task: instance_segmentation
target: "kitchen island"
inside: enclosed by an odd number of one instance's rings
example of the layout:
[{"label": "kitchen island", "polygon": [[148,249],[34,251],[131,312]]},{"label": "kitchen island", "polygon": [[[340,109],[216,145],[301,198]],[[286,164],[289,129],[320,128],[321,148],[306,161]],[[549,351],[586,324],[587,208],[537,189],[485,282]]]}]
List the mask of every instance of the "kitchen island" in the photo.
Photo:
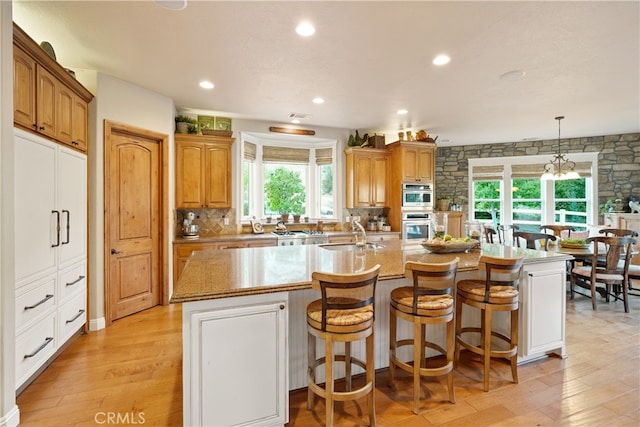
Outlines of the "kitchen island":
[{"label": "kitchen island", "polygon": [[[566,255],[498,245],[485,245],[468,253],[450,254],[433,254],[417,244],[399,240],[385,242],[379,248],[362,250],[336,245],[316,245],[281,247],[264,247],[203,251],[192,253],[175,288],[171,303],[183,303],[183,409],[185,425],[282,425],[288,421],[288,391],[306,386],[307,340],[305,308],[310,301],[319,298],[319,292],[311,289],[311,274],[315,271],[351,273],[382,265],[376,290],[375,369],[388,367],[389,294],[393,288],[407,284],[403,265],[406,261],[427,262],[445,262],[459,256],[458,279],[479,276],[478,261],[481,254],[509,258],[524,254],[524,272],[520,285],[519,362],[523,363],[553,353],[565,358],[565,267]],[[463,324],[479,322],[479,313],[463,310]],[[493,328],[507,332],[506,318],[496,317]],[[441,331],[432,331],[435,341],[444,341]],[[410,326],[399,330],[399,335],[411,336]],[[357,357],[363,349],[356,346],[353,351]],[[322,354],[323,349],[320,345],[317,353]],[[344,374],[338,370],[336,378]]]}]

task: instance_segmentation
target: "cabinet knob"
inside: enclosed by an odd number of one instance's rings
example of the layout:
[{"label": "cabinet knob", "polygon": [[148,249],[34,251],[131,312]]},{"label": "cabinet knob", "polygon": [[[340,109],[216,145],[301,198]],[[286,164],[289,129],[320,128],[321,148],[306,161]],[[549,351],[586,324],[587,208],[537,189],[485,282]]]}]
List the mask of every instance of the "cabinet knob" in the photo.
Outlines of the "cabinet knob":
[{"label": "cabinet knob", "polygon": [[112,248],[111,251],[111,253],[112,255],[121,254],[122,252],[115,250],[117,249]]},{"label": "cabinet knob", "polygon": [[40,130],[45,130],[45,127],[44,126],[40,126],[39,129]]},{"label": "cabinet knob", "polygon": [[285,305],[284,304],[280,304],[279,308],[282,310],[286,309],[285,308]]}]

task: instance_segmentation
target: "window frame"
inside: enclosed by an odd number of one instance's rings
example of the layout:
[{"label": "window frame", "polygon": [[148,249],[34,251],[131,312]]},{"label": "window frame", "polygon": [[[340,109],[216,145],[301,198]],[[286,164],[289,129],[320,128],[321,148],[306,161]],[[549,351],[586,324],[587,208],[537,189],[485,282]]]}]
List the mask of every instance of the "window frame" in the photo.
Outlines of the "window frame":
[{"label": "window frame", "polygon": [[[263,146],[272,146],[276,147],[309,149],[308,180],[305,184],[308,189],[314,189],[307,192],[307,199],[305,203],[305,216],[331,221],[336,219],[340,208],[340,198],[338,197],[337,174],[339,164],[337,156],[338,146],[338,141],[334,139],[311,137],[300,137],[284,134],[273,135],[248,132],[242,132],[239,136],[239,154],[235,163],[235,170],[239,171],[236,175],[241,197],[238,197],[234,204],[239,222],[244,223],[248,222],[254,217],[260,220],[264,220],[264,164],[262,160],[263,152]],[[321,179],[319,166],[316,161],[316,149],[332,148],[333,182],[333,201],[334,209],[333,216],[320,216],[320,191]],[[243,186],[245,161],[253,164],[248,174],[255,181],[249,187],[249,215],[244,215],[243,205],[244,201],[244,191]],[[245,160],[245,141],[256,145],[256,153],[255,160]]]},{"label": "window frame", "polygon": [[[473,169],[477,167],[496,166],[503,166],[500,218],[504,219],[505,224],[513,223],[512,170],[512,165],[545,164],[551,160],[552,154],[545,155],[492,157],[488,158],[468,158],[468,198],[469,216],[473,218],[475,203]],[[591,177],[585,177],[586,181],[585,188],[587,207],[586,211],[587,219],[585,226],[588,228],[597,223],[598,215],[598,152],[590,152],[586,153],[568,153],[567,155],[573,162],[587,162],[591,164]],[[555,224],[555,215],[554,180],[541,180],[542,217],[541,218],[542,223]],[[554,203],[549,203],[549,198],[553,199]],[[540,176],[544,172],[541,167]],[[475,179],[480,182],[483,179]],[[500,179],[492,179],[492,181]]]}]

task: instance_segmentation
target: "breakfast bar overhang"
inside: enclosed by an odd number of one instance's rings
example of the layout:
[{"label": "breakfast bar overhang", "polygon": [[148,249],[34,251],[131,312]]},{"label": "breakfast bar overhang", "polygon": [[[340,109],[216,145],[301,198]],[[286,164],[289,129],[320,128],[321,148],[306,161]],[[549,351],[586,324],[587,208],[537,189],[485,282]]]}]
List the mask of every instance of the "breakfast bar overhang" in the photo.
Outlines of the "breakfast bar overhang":
[{"label": "breakfast bar overhang", "polygon": [[[284,425],[288,420],[288,392],[307,386],[307,336],[305,314],[306,305],[320,294],[311,288],[311,274],[315,271],[343,274],[366,270],[379,263],[381,267],[376,293],[375,316],[375,368],[388,367],[389,329],[389,295],[392,289],[406,284],[404,266],[407,261],[437,263],[459,258],[458,279],[479,277],[478,262],[481,255],[511,258],[524,254],[523,276],[520,281],[519,364],[553,354],[566,358],[565,342],[566,254],[487,244],[466,253],[442,254],[431,253],[419,244],[398,240],[385,242],[381,247],[363,250],[343,245],[319,245],[228,249],[193,252],[175,288],[171,303],[183,303],[183,407],[184,425]],[[479,314],[463,311],[463,323],[479,323]],[[507,318],[495,317],[493,329],[508,328]],[[445,339],[435,331],[432,337],[437,341]],[[399,335],[412,333],[399,328]],[[355,346],[354,355],[362,350]],[[336,378],[344,374],[338,370]]]}]

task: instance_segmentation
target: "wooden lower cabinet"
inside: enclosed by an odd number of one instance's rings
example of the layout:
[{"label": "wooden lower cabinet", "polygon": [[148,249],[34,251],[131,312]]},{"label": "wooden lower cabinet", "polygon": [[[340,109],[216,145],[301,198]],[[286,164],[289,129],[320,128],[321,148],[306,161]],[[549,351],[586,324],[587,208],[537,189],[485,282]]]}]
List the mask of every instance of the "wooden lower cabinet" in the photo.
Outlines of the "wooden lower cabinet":
[{"label": "wooden lower cabinet", "polygon": [[248,426],[283,425],[288,422],[288,351],[287,347],[288,307],[288,293],[278,293],[236,297],[183,303],[183,424],[187,426]]},{"label": "wooden lower cabinet", "polygon": [[216,242],[184,242],[174,243],[173,264],[173,283],[176,284],[188,259],[192,252],[197,251],[216,249],[225,249],[253,247],[276,246],[277,239],[273,238],[241,240],[240,239]]},{"label": "wooden lower cabinet", "polygon": [[465,237],[465,229],[464,224],[466,220],[466,215],[464,212],[456,211],[448,211],[448,234],[455,238]]}]

